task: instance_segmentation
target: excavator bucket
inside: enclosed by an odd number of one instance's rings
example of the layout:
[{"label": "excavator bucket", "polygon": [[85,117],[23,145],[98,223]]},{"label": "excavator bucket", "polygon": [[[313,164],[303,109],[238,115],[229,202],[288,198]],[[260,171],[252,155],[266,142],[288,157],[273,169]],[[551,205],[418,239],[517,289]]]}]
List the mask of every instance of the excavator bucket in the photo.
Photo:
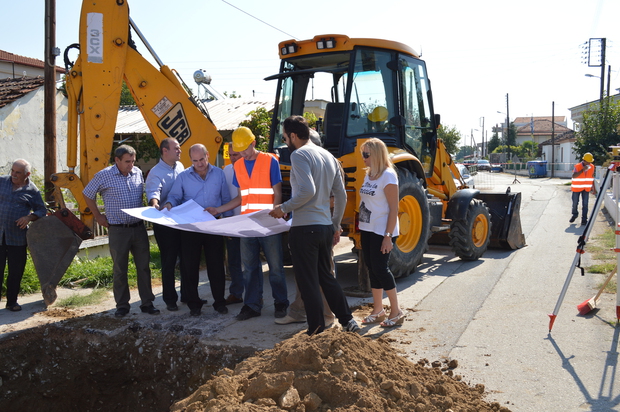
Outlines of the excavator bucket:
[{"label": "excavator bucket", "polygon": [[27,233],[28,247],[41,284],[41,289],[45,304],[48,306],[54,303],[57,297],[56,288],[58,283],[70,265],[78,251],[82,240],[77,234],[58,217],[54,215],[48,215],[32,223]]},{"label": "excavator bucket", "polygon": [[520,215],[521,193],[511,193],[509,187],[505,193],[479,193],[476,197],[484,201],[489,209],[491,216],[491,237],[489,247],[503,249],[518,249],[525,246],[525,239],[521,226]]}]

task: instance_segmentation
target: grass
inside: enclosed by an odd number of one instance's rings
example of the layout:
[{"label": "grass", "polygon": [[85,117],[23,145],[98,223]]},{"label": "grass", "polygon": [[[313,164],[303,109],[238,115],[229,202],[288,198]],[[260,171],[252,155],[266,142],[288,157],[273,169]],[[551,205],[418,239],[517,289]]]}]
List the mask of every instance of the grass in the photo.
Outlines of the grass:
[{"label": "grass", "polygon": [[98,304],[104,300],[108,297],[108,289],[99,288],[93,290],[90,294],[86,295],[76,295],[63,299],[59,300],[56,304],[56,306],[71,308],[72,307],[78,307]]},{"label": "grass", "polygon": [[[59,286],[70,287],[93,288],[111,289],[113,282],[113,266],[111,257],[99,257],[92,259],[82,259],[75,257],[73,262],[69,267],[59,283]],[[29,255],[20,287],[20,294],[30,294],[40,291],[40,283],[33,263]],[[156,244],[150,242],[150,259],[151,277],[157,282],[161,276],[160,251]],[[130,287],[135,287],[137,283],[134,260],[130,253],[128,272],[128,279]],[[5,296],[6,292],[6,282],[2,283],[2,295]],[[5,268],[5,280],[9,268]]]},{"label": "grass", "polygon": [[[614,251],[616,239],[616,236],[612,227],[608,227],[605,232],[593,238],[587,246],[586,244],[586,250],[590,252],[593,259],[597,262],[587,268],[587,272],[608,275],[615,269],[617,262],[617,255]],[[616,277],[612,277],[612,278],[604,290],[607,293],[616,293],[617,289]],[[602,280],[598,286],[598,287],[602,286],[603,282]]]}]

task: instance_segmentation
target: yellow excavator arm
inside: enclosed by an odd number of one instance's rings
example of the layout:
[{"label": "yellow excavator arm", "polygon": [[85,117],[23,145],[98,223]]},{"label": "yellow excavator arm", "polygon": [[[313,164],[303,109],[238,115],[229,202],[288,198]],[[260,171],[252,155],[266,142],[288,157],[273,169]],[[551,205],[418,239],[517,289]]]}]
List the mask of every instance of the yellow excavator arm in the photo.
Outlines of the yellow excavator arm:
[{"label": "yellow excavator arm", "polygon": [[[211,154],[216,154],[223,139],[202,105],[189,95],[184,86],[171,69],[164,65],[155,54],[129,16],[129,8],[126,0],[93,2],[85,1],[82,6],[80,24],[80,53],[75,63],[68,73],[66,83],[69,103],[67,157],[68,171],[51,176],[56,189],[55,198],[64,208],[60,188],[68,188],[77,201],[81,219],[92,230],[94,221],[92,213],[84,201],[82,190],[96,173],[109,165],[113,143],[123,80],[127,84],[157,144],[167,137],[176,137],[183,149],[181,161],[187,167],[190,163],[188,147],[196,143],[203,143]],[[142,40],[159,65],[159,70],[137,52],[130,36],[130,25]]]}]

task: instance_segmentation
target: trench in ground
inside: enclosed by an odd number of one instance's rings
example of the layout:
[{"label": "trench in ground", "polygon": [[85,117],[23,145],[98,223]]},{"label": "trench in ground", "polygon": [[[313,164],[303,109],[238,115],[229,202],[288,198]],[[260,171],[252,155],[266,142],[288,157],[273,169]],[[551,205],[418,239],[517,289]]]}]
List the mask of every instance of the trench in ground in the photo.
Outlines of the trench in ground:
[{"label": "trench in ground", "polygon": [[215,345],[210,346],[189,331],[158,330],[131,323],[122,328],[117,328],[109,330],[75,325],[49,325],[31,329],[3,339],[0,344],[0,410],[45,410],[51,412],[72,410],[89,411],[168,411],[171,404],[188,396],[219,370],[225,367],[233,368],[237,363],[253,354],[254,350],[249,348]]}]

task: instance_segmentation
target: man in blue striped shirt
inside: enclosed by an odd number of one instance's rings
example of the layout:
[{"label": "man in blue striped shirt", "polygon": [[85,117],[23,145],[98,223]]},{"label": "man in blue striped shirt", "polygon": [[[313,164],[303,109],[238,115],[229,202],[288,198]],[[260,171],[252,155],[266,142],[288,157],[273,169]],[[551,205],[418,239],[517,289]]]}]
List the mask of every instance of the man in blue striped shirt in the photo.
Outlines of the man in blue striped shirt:
[{"label": "man in blue striped shirt", "polygon": [[[149,172],[146,179],[146,193],[148,204],[160,210],[166,202],[169,193],[177,176],[185,169],[180,161],[181,148],[176,138],[165,138],[160,145],[161,159]],[[162,279],[162,291],[163,299],[169,312],[178,310],[177,302],[178,296],[175,286],[175,266],[181,250],[181,231],[164,225],[153,224],[153,230],[160,252]],[[181,301],[186,301],[183,291],[183,285],[181,285]]]},{"label": "man in blue striped shirt", "polygon": [[[224,240],[223,236],[187,231],[183,231],[182,235],[181,266],[181,278],[191,316],[200,316],[203,303],[198,294],[199,272],[201,252],[204,250],[208,276],[211,290],[214,300],[213,307],[220,314],[228,313],[225,297]],[[231,201],[225,176],[223,170],[209,164],[209,154],[205,146],[201,144],[194,144],[189,150],[192,165],[177,176],[172,188],[168,195],[167,202],[164,206],[168,209],[182,204],[191,199],[203,207],[205,215],[209,215],[207,208],[220,206]],[[223,213],[228,217],[231,212]]]},{"label": "man in blue striped shirt", "polygon": [[6,308],[11,311],[18,311],[22,308],[17,302],[20,285],[27,259],[27,231],[28,223],[46,215],[46,208],[38,188],[30,181],[31,165],[25,159],[18,159],[13,162],[10,175],[0,177],[0,289],[1,291],[4,277],[4,272],[7,260],[9,272],[7,277],[6,296],[7,300]]},{"label": "man in blue striped shirt", "polygon": [[[127,145],[121,145],[115,151],[115,164],[104,169],[95,174],[83,191],[86,202],[99,225],[108,228],[109,249],[113,262],[113,290],[117,309],[115,313],[115,317],[122,317],[129,313],[130,307],[130,294],[127,275],[128,269],[129,251],[133,255],[136,268],[139,294],[141,299],[140,311],[150,314],[158,314],[159,310],[154,307],[153,302],[155,298],[151,288],[150,255],[148,236],[143,221],[125,213],[120,209],[142,207],[143,201],[144,180],[141,170],[134,166],[136,155],[135,149]],[[97,193],[102,196],[105,210],[105,214],[100,213],[96,201]]]}]

